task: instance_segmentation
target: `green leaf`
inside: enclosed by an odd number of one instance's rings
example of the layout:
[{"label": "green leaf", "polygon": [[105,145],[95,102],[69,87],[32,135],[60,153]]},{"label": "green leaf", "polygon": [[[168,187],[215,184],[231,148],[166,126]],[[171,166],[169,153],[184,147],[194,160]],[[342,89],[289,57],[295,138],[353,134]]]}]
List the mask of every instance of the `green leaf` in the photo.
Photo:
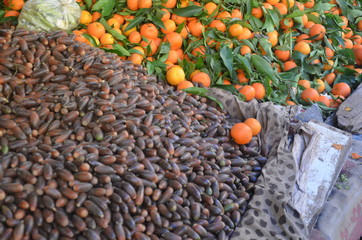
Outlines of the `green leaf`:
[{"label": "green leaf", "polygon": [[286,51],[291,50],[289,46],[287,45],[279,45],[281,46],[276,46],[275,49],[283,51]]},{"label": "green leaf", "polygon": [[262,28],[263,29],[267,30],[266,31],[266,32],[270,32],[274,30],[274,24],[270,16],[268,14],[265,18],[264,24]]},{"label": "green leaf", "polygon": [[113,49],[103,48],[103,50],[106,50],[104,51],[115,53],[120,56],[130,56],[130,54],[128,50],[127,50],[122,46],[118,44],[113,44]]},{"label": "green leaf", "polygon": [[241,39],[242,43],[243,43],[249,47],[249,49],[250,47],[252,51],[255,52],[256,52],[256,50],[254,46],[250,41],[251,40],[244,39],[242,41]]},{"label": "green leaf", "polygon": [[112,27],[108,25],[107,21],[106,21],[102,16],[99,20],[100,23],[104,26],[107,31],[109,31],[113,29]]},{"label": "green leaf", "polygon": [[162,54],[168,53],[170,50],[170,43],[166,42],[164,42],[160,45],[160,49],[159,53]]},{"label": "green leaf", "polygon": [[[342,38],[336,34],[335,34],[331,36],[330,37],[334,43],[338,43],[338,45],[346,46],[345,45],[343,38]],[[327,39],[324,41],[328,41],[328,39]],[[326,36],[325,37],[326,39]]]},{"label": "green leaf", "polygon": [[314,22],[320,24],[321,22],[320,18],[319,18],[312,14],[306,14],[309,20]]},{"label": "green leaf", "polygon": [[203,8],[199,6],[194,5],[183,8],[178,8],[173,10],[172,13],[173,13],[179,16],[186,17],[191,17],[198,16],[203,10]]},{"label": "green leaf", "polygon": [[274,24],[276,29],[278,29],[279,28],[280,20],[279,16],[277,12],[273,10],[268,10],[269,13],[272,20]]},{"label": "green leaf", "polygon": [[345,16],[347,15],[348,10],[347,1],[345,0],[336,0],[339,6],[342,10],[342,15]]},{"label": "green leaf", "polygon": [[190,74],[194,72],[195,70],[195,64],[192,62],[188,61],[185,59],[181,61],[182,62],[178,64],[183,68],[186,75],[186,79],[189,79]]},{"label": "green leaf", "polygon": [[237,90],[234,86],[234,85],[229,84],[231,85],[217,84],[213,86],[213,87],[222,89],[228,91],[232,93],[236,93],[237,91]]},{"label": "green leaf", "polygon": [[298,83],[298,79],[299,79],[301,74],[296,74],[296,71],[289,71],[287,72],[282,72],[278,73],[278,74],[282,81],[283,82],[287,84],[289,88],[292,87],[298,88],[297,87]]},{"label": "green leaf", "polygon": [[326,3],[318,2],[317,2],[313,8],[314,10],[318,12],[322,12],[330,10],[331,8],[335,6],[335,4]]},{"label": "green leaf", "polygon": [[344,48],[346,49],[342,49],[338,51],[339,55],[343,56],[345,59],[346,61],[347,59],[348,64],[354,64],[355,62],[355,55],[352,49]]},{"label": "green leaf", "polygon": [[264,50],[266,53],[268,57],[273,57],[273,53],[271,49],[271,43],[265,38],[261,38],[260,37],[259,42],[261,46]]},{"label": "green leaf", "polygon": [[252,26],[249,24],[245,22],[241,22],[240,25],[243,25],[241,26],[249,29],[252,29]]},{"label": "green leaf", "polygon": [[164,23],[158,18],[154,16],[151,17],[153,23],[159,27],[160,28],[165,29]]},{"label": "green leaf", "polygon": [[186,92],[187,93],[198,95],[200,96],[209,98],[209,99],[214,101],[218,104],[221,109],[223,109],[223,107],[221,103],[215,98],[206,94],[207,92],[208,94],[208,89],[204,88],[194,87],[190,87],[192,88],[183,89],[182,91]]},{"label": "green leaf", "polygon": [[266,91],[266,96],[269,98],[273,92],[273,90],[271,86],[270,79],[267,77],[266,77],[263,82],[264,82],[264,84]]},{"label": "green leaf", "polygon": [[292,56],[291,58],[295,60],[299,60],[303,61],[305,58],[307,56],[298,51],[293,51]]},{"label": "green leaf", "polygon": [[252,68],[249,61],[245,56],[237,55],[236,58],[237,62],[241,65],[241,67],[249,78],[250,77],[252,76]]},{"label": "green leaf", "polygon": [[251,16],[249,20],[250,23],[253,29],[253,31],[258,31],[256,32],[260,31],[260,30],[263,26],[264,23],[259,19],[253,16]]},{"label": "green leaf", "polygon": [[135,17],[127,26],[124,31],[124,32],[129,30],[136,26],[146,18],[142,16],[137,16],[139,17]]},{"label": "green leaf", "polygon": [[158,60],[163,61],[163,62],[167,60],[169,54],[168,53],[166,54],[162,54],[158,59]]},{"label": "green leaf", "polygon": [[313,65],[307,64],[303,64],[304,69],[304,73],[308,73],[313,75],[317,74],[320,70],[320,67],[315,66],[317,65],[311,64]]},{"label": "green leaf", "polygon": [[224,45],[221,49],[220,52],[220,56],[223,61],[223,63],[228,70],[231,77],[233,79],[235,78],[236,74],[233,68],[233,55],[231,50],[228,46]]},{"label": "green leaf", "polygon": [[[10,17],[8,17],[0,18],[0,23],[3,23],[10,22],[14,25],[16,26],[18,21],[18,17],[12,16]],[[5,12],[4,13],[5,15]]]},{"label": "green leaf", "polygon": [[152,75],[154,72],[155,68],[151,61],[147,61],[146,66],[146,67],[148,74]]},{"label": "green leaf", "polygon": [[257,69],[256,70],[264,75],[268,76],[273,82],[276,85],[278,85],[279,81],[279,77],[278,76],[273,70],[269,62],[262,57],[258,55],[251,55],[251,58],[253,66]]},{"label": "green leaf", "polygon": [[135,15],[135,17],[140,16],[147,15],[147,12],[148,14],[150,10],[148,9],[150,8],[144,8],[137,10],[137,11]]},{"label": "green leaf", "polygon": [[324,42],[326,45],[326,47],[331,48],[329,49],[335,50],[331,43],[329,42],[327,38],[324,38]]},{"label": "green leaf", "polygon": [[195,67],[196,69],[200,69],[204,67],[205,65],[205,64],[204,60],[202,56],[199,56],[197,59],[196,64],[195,62]]},{"label": "green leaf", "polygon": [[103,17],[109,16],[112,12],[113,9],[115,5],[115,1],[113,0],[99,0],[93,5],[92,10],[93,11],[98,11],[102,10],[101,12]]},{"label": "green leaf", "polygon": [[146,65],[147,71],[148,69],[148,74],[153,74],[158,68],[162,68],[164,69],[167,65],[165,63],[158,60],[154,60],[156,61],[147,61]]},{"label": "green leaf", "polygon": [[87,9],[91,9],[92,4],[92,0],[85,0],[85,2]]},{"label": "green leaf", "polygon": [[107,31],[118,40],[123,41],[124,41],[128,39],[126,37],[115,30],[113,29]]},{"label": "green leaf", "polygon": [[118,40],[123,41],[127,40],[127,38],[122,34],[121,34],[115,30],[110,26],[108,24],[104,18],[102,16],[99,21],[105,28],[107,31],[109,33]]},{"label": "green leaf", "polygon": [[208,98],[213,101],[216,102],[221,109],[225,109],[224,108],[221,102],[219,102],[216,98],[212,97],[214,96],[204,95],[204,97]]},{"label": "green leaf", "polygon": [[186,25],[186,21],[183,22],[177,26],[176,30],[175,31],[175,32],[180,33],[181,33],[182,30],[185,26]]},{"label": "green leaf", "polygon": [[252,5],[252,1],[248,0],[247,0],[243,2],[246,2],[246,14],[244,14],[248,16],[251,15],[252,7],[253,7]]},{"label": "green leaf", "polygon": [[89,42],[90,40],[90,42],[94,47],[97,46],[98,46],[98,45],[94,38],[90,35],[86,33],[83,33],[82,36],[84,36]]},{"label": "green leaf", "polygon": [[183,89],[183,91],[184,91],[191,94],[200,95],[205,94],[209,91],[205,88],[195,87],[190,87],[192,88]]},{"label": "green leaf", "polygon": [[362,11],[357,9],[351,9],[353,10],[349,10],[347,16],[348,19],[352,20],[358,17],[362,16]]},{"label": "green leaf", "polygon": [[216,75],[221,72],[221,65],[220,61],[213,56],[207,55],[209,56],[206,56],[210,58],[207,58],[208,62],[211,68]]},{"label": "green leaf", "polygon": [[290,15],[289,13],[285,18],[293,18],[303,16],[305,14],[304,11],[296,10],[297,11],[293,11]]}]

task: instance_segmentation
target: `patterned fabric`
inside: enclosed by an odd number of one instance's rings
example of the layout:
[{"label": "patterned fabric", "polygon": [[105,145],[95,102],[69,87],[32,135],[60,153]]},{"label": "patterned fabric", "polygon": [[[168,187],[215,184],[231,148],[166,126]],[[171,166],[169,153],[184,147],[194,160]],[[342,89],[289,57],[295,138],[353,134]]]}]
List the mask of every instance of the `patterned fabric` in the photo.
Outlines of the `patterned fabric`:
[{"label": "patterned fabric", "polygon": [[243,102],[233,95],[223,90],[217,89],[210,89],[209,94],[221,102],[231,116],[242,121],[250,117],[256,118],[262,124],[262,130],[259,136],[260,149],[259,150],[262,156],[268,157],[268,162],[263,168],[262,172],[255,186],[255,192],[249,204],[246,212],[232,239],[235,240],[291,239],[289,240],[307,239],[307,229],[300,217],[300,214],[294,209],[291,198],[296,179],[297,165],[289,148],[288,134],[294,130],[290,123],[291,117],[295,115],[301,108],[297,106],[280,107],[275,106],[271,103],[259,103],[255,100],[248,102]]}]

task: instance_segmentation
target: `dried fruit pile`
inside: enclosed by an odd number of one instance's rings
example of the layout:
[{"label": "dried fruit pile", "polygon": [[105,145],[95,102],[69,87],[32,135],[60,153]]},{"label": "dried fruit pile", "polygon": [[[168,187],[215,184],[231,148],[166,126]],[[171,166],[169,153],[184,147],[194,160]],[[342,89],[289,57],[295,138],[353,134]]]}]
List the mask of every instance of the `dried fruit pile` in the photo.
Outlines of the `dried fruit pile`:
[{"label": "dried fruit pile", "polygon": [[158,83],[155,77],[147,75],[145,69],[128,61],[122,61],[114,54],[74,41],[74,37],[60,31],[49,34],[31,32],[23,30],[0,30],[0,147],[2,152],[0,166],[0,239],[85,239],[229,239],[242,216],[256,180],[266,159],[258,155],[253,148],[258,144],[254,139],[248,146],[235,144],[229,136],[231,126],[225,114],[205,103],[206,99],[175,90],[170,86]]}]

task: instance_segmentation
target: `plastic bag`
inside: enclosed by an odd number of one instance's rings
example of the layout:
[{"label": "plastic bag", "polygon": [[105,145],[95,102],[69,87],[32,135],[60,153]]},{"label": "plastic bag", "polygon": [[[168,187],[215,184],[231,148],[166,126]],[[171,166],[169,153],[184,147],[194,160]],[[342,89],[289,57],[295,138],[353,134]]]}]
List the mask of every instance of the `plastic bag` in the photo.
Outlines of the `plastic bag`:
[{"label": "plastic bag", "polygon": [[25,3],[18,20],[18,24],[17,28],[24,28],[28,30],[42,31],[47,32],[60,30],[64,30],[66,31],[74,29],[78,26],[81,14],[81,10],[79,6],[75,0],[30,0]]}]

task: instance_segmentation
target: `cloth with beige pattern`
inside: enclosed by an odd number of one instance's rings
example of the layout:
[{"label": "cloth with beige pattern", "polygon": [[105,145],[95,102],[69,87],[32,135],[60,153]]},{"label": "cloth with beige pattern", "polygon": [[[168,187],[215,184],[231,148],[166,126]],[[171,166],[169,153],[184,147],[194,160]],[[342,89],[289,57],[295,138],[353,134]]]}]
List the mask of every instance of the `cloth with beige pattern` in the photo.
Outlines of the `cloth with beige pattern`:
[{"label": "cloth with beige pattern", "polygon": [[235,96],[230,93],[220,89],[210,89],[208,95],[212,96],[222,103],[230,115],[234,118],[240,119],[241,122],[250,117],[256,118],[262,125],[262,132],[258,135],[259,141],[259,151],[262,156],[268,157],[268,161],[262,170],[262,172],[255,185],[255,192],[248,205],[247,210],[235,232],[232,238],[234,240],[257,240],[288,239],[294,240],[301,239],[307,239],[308,231],[299,214],[293,206],[291,198],[296,179],[297,165],[288,146],[288,138],[297,127],[293,127],[292,120],[293,116],[300,111],[300,107],[296,106],[290,106],[286,107],[276,106],[269,102],[265,103],[259,103],[255,100],[248,102],[241,101]]}]

